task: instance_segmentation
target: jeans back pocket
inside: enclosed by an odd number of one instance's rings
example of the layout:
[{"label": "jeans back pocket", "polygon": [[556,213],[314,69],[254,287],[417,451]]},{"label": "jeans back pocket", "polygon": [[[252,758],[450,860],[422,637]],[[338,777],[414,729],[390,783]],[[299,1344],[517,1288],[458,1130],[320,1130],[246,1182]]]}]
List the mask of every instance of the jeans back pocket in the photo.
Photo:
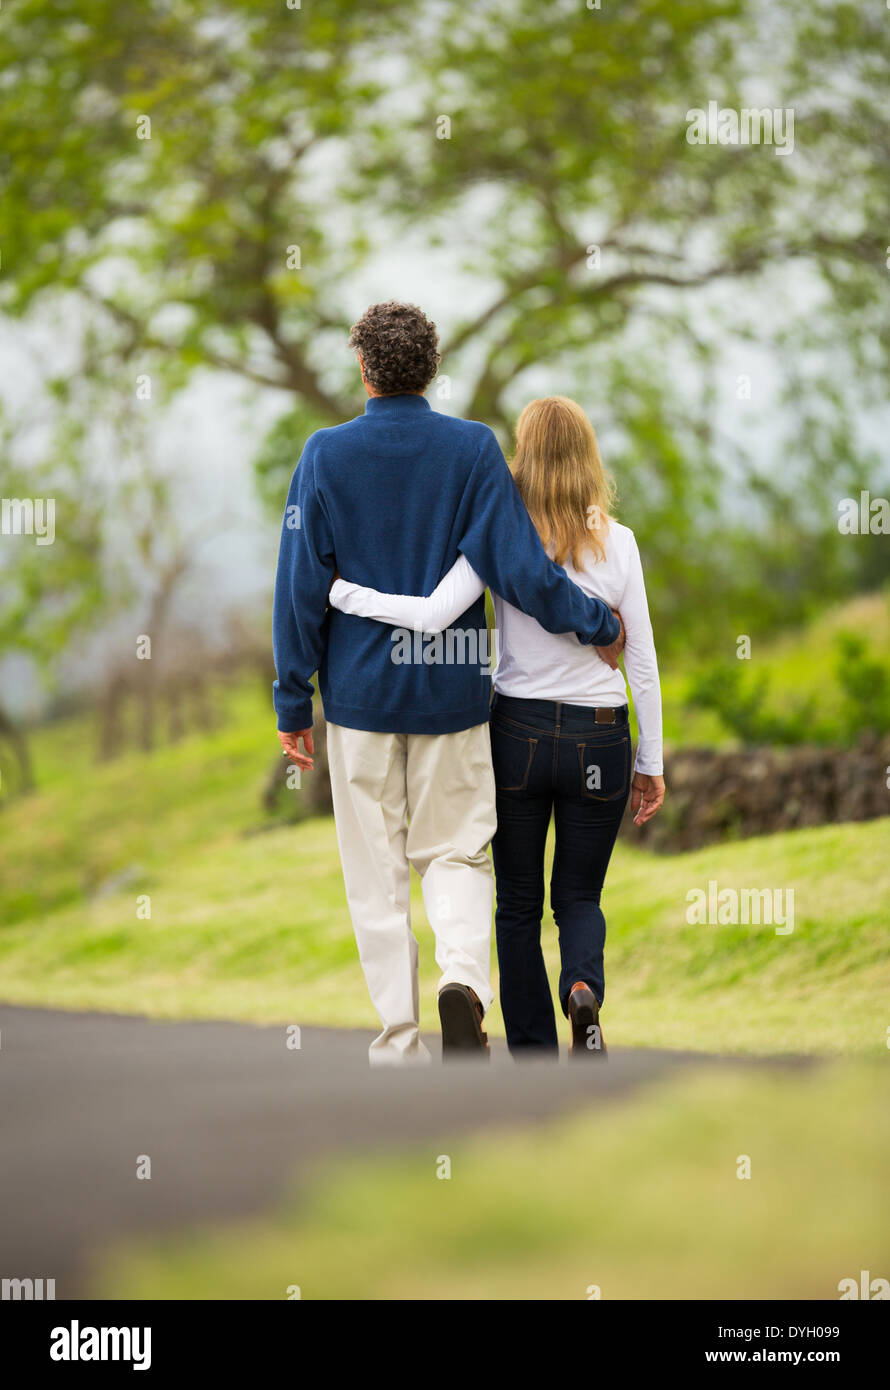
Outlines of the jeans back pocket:
[{"label": "jeans back pocket", "polygon": [[630,737],[617,739],[576,743],[581,781],[581,795],[583,799],[601,802],[617,800],[627,795],[630,772]]},{"label": "jeans back pocket", "polygon": [[535,752],[539,742],[538,738],[505,729],[500,723],[492,722],[491,727],[492,758],[496,789],[500,791],[520,792],[526,789]]}]

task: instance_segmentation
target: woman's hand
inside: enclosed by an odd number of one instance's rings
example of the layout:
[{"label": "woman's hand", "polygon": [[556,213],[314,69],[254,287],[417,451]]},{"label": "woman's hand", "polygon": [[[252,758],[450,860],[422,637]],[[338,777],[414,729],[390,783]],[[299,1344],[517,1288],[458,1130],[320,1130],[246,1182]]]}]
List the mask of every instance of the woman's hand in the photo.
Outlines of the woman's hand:
[{"label": "woman's hand", "polygon": [[653,817],[663,804],[665,793],[664,776],[635,773],[632,783],[632,807],[634,824],[640,826]]}]

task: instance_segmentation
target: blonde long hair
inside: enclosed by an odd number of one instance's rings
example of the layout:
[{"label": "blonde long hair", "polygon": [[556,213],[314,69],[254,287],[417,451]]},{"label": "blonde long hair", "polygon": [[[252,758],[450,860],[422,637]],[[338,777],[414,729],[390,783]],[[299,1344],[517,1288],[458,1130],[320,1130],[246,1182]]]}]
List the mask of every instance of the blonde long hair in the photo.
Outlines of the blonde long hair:
[{"label": "blonde long hair", "polygon": [[517,448],[510,467],[525,504],[543,544],[561,566],[569,556],[575,569],[583,568],[583,552],[590,548],[598,561],[606,558],[604,545],[615,495],[615,484],[602,462],[594,429],[582,407],[563,395],[533,400],[521,412],[516,429]]}]

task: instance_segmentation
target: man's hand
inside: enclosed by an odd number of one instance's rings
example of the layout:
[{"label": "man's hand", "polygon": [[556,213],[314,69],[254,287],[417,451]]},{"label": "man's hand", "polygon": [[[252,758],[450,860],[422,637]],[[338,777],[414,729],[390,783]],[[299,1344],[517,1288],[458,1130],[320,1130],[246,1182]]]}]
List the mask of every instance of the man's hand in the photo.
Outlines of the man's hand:
[{"label": "man's hand", "polygon": [[[312,730],[309,728],[304,730],[293,732],[278,731],[277,735],[286,756],[289,760],[303,770],[312,770],[313,766],[312,754],[314,753]],[[301,752],[300,747],[300,739],[302,739],[305,751]]]},{"label": "man's hand", "polygon": [[634,824],[640,826],[653,817],[664,802],[665,784],[663,776],[635,773],[632,784],[632,807]]},{"label": "man's hand", "polygon": [[626,633],[623,621],[619,613],[615,610],[611,610],[619,623],[619,635],[611,645],[605,647],[599,646],[595,648],[602,660],[612,669],[618,669],[618,656],[624,648],[626,640]]}]

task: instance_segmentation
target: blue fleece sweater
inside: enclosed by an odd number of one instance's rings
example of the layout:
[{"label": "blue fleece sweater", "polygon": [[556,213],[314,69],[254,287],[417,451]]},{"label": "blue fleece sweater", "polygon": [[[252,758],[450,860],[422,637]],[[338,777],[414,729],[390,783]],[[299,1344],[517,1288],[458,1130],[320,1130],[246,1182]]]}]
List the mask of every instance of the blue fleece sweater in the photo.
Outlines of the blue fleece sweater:
[{"label": "blue fleece sweater", "polygon": [[[371,397],[363,415],[339,426],[318,431],[308,439],[291,483],[282,531],[274,603],[275,706],[281,731],[298,731],[312,725],[312,678],[317,671],[326,720],[355,729],[428,734],[452,732],[488,721],[491,683],[483,635],[474,646],[452,639],[450,660],[437,659],[429,640],[412,643],[409,660],[393,626],[328,609],[326,598],[336,569],[345,579],[389,592],[429,595],[462,552],[491,589],[554,633],[574,631],[582,643],[605,645],[616,639],[619,625],[605,604],[584,594],[546,555],[493,434],[486,425],[435,413],[422,395]],[[486,633],[484,602],[480,597],[454,625],[455,630]],[[440,641],[439,654],[450,652]]]}]

